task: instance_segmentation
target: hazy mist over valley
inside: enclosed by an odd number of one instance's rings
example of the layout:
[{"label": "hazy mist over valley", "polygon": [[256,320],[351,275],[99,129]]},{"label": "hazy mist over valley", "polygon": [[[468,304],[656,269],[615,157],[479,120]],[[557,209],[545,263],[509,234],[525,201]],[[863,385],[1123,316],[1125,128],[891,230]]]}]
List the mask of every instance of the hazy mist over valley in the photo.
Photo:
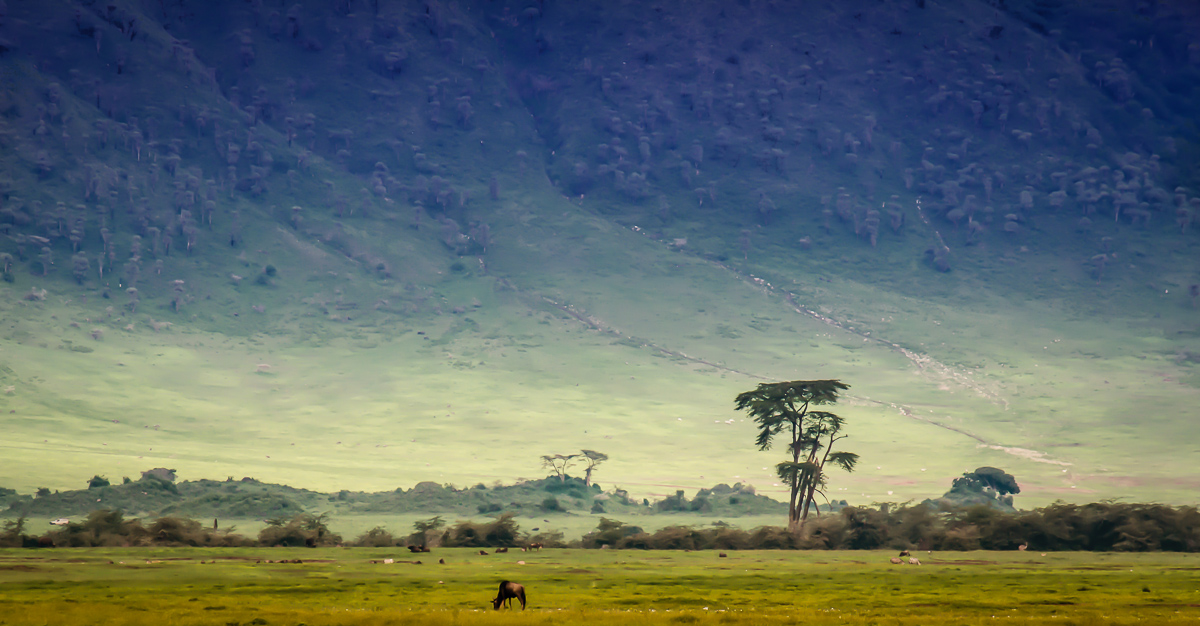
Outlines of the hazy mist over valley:
[{"label": "hazy mist over valley", "polygon": [[252,478],[322,492],[386,492],[428,481],[462,488],[546,477],[541,457],[590,450],[608,455],[590,478],[623,507],[724,484],[786,501],[775,467],[784,449],[756,450],[756,427],[733,398],[763,382],[837,378],[850,386],[837,404],[858,468],[831,477],[827,497],[855,504],[935,499],[966,471],[999,467],[1021,482],[1016,507],[1106,500],[1194,504],[1200,450],[1200,3],[1162,0],[557,1],[515,0],[0,0],[0,486],[20,492],[84,489],[94,474],[112,481],[167,467],[185,481]]}]

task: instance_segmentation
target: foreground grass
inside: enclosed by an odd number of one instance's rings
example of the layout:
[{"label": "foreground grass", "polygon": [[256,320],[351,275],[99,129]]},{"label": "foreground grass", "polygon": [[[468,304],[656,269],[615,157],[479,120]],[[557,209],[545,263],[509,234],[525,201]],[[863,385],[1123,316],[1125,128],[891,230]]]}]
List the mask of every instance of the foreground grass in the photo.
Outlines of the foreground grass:
[{"label": "foreground grass", "polygon": [[[1164,554],[948,553],[922,556],[922,566],[890,566],[885,552],[730,552],[726,559],[714,553],[555,550],[482,556],[467,549],[448,549],[418,556],[382,549],[330,549],[162,550],[98,549],[94,550],[0,551],[0,624],[417,624],[534,623],[538,624],[613,623],[676,624],[979,624],[1002,618],[1008,623],[1120,624],[1142,621],[1153,623],[1193,623],[1200,618],[1200,569],[1193,555]],[[502,579],[521,581],[529,590],[530,607],[526,612],[493,612],[488,602]],[[300,558],[304,563],[266,563]]]}]

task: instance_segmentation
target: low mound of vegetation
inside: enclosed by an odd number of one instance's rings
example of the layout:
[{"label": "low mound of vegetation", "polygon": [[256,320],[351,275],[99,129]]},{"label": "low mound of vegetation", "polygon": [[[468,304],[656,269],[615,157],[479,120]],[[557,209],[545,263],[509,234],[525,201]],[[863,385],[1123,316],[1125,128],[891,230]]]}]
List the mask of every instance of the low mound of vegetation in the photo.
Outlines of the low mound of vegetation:
[{"label": "low mound of vegetation", "polygon": [[151,470],[135,481],[127,477],[119,484],[113,484],[99,475],[90,480],[86,489],[52,492],[42,488],[33,496],[15,496],[8,499],[8,512],[17,515],[51,517],[85,515],[99,509],[116,509],[138,516],[179,515],[205,517],[267,518],[296,513],[316,508],[327,499],[326,494],[280,485],[262,483],[251,478],[235,480],[231,477],[225,481],[206,480],[175,482],[173,473]]},{"label": "low mound of vegetation", "polygon": [[175,482],[170,470],[151,470],[137,480],[125,479],[119,484],[112,484],[102,476],[91,478],[86,489],[52,492],[44,488],[32,497],[9,490],[0,490],[0,504],[6,504],[9,515],[56,517],[86,515],[97,509],[116,509],[144,517],[168,515],[204,518],[249,518],[268,519],[329,510],[342,515],[426,513],[459,516],[512,514],[529,516],[568,512],[622,514],[687,512],[731,517],[786,512],[786,505],[756,493],[752,485],[720,485],[701,490],[689,501],[682,491],[660,501],[634,500],[621,488],[605,491],[598,485],[572,476],[554,476],[507,485],[476,485],[464,488],[424,481],[410,488],[383,492],[343,491],[324,493],[257,481],[253,478]]},{"label": "low mound of vegetation", "polygon": [[997,468],[984,466],[953,480],[951,488],[938,501],[926,500],[926,504],[934,506],[947,505],[951,507],[964,508],[976,505],[981,505],[1011,513],[1017,511],[1013,505],[1013,496],[1021,491],[1018,483],[1012,475]]}]

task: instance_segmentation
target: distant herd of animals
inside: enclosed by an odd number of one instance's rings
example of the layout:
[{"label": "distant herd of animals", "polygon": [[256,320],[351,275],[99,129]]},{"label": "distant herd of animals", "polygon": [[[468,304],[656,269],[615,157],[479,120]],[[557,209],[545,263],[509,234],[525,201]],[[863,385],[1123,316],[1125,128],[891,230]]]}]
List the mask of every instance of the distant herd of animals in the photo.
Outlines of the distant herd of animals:
[{"label": "distant herd of animals", "polygon": [[[499,610],[501,606],[506,606],[511,609],[513,598],[521,603],[521,609],[525,610],[527,602],[526,589],[522,584],[506,580],[499,584],[497,595],[492,601],[494,610]],[[896,565],[906,564],[913,565],[921,565],[920,559],[911,555],[910,550],[901,550],[898,556],[890,558],[890,563]],[[423,545],[410,545],[406,547],[413,553],[432,552],[429,548]],[[521,551],[539,551],[545,546],[541,543],[532,543],[522,547]],[[494,549],[494,553],[507,553],[509,549],[504,547]],[[1023,551],[1027,550],[1028,544],[1018,545],[1018,550]],[[478,550],[478,555],[489,555],[486,550]],[[726,552],[719,552],[718,557],[727,557]],[[393,559],[385,559],[383,563],[393,563]],[[439,564],[445,564],[444,559],[439,559]],[[420,560],[415,562],[415,564],[421,564]],[[302,562],[295,559],[296,564]],[[285,563],[290,561],[279,561]]]},{"label": "distant herd of animals", "polygon": [[[499,586],[498,594],[492,601],[494,610],[498,610],[507,602],[508,608],[512,608],[512,599],[518,599],[523,611],[526,607],[526,594],[524,585],[510,581],[502,581]],[[432,552],[430,548],[424,545],[408,545],[407,549],[412,553],[425,553]],[[544,543],[536,542],[521,547],[521,551],[539,551],[544,547]],[[510,551],[508,547],[495,548],[494,553],[506,553]],[[479,550],[478,555],[489,555],[487,551]],[[445,564],[445,559],[439,559],[439,564]],[[393,560],[386,558],[385,563]],[[415,564],[421,564],[417,560]]]},{"label": "distant herd of animals", "polygon": [[[513,599],[519,600],[522,610],[526,609],[527,597],[524,585],[511,581],[505,580],[499,583],[497,595],[492,601],[494,610],[499,610],[501,606],[506,606],[511,609]],[[890,563],[897,565],[904,564],[921,565],[920,560],[912,555],[909,550],[901,550],[898,556],[890,558]],[[423,545],[410,545],[406,547],[413,553],[432,552],[429,548]],[[532,543],[522,547],[521,551],[539,551],[545,546],[541,543]],[[304,563],[299,558],[294,560],[264,561],[268,563],[297,564]],[[391,564],[397,562],[392,559],[385,559],[381,561],[373,560],[369,563],[380,563]],[[493,550],[497,553],[508,553],[508,547],[503,547]],[[1017,549],[1024,551],[1028,548],[1027,544],[1022,544]],[[479,550],[477,554],[484,555],[490,554],[484,550]],[[727,557],[727,553],[721,552],[718,557]],[[445,564],[445,559],[439,559],[439,564]],[[152,561],[148,560],[147,563],[159,563],[162,561]],[[421,564],[421,560],[407,563]]]},{"label": "distant herd of animals", "polygon": [[[511,609],[513,599],[519,600],[522,610],[526,609],[527,599],[525,585],[511,581],[505,580],[499,584],[497,595],[492,601],[494,610],[499,610],[501,606],[506,606]],[[890,564],[897,564],[921,565],[920,559],[911,555],[910,550],[901,550],[898,556],[890,558]],[[429,548],[423,545],[408,545],[408,549],[413,553],[430,552]],[[545,546],[541,543],[532,543],[522,547],[521,551],[532,551],[539,550]],[[509,549],[504,547],[494,549],[494,553],[507,553]],[[1021,551],[1025,551],[1028,544],[1022,544],[1017,548]],[[479,550],[478,555],[489,555],[487,551]],[[718,557],[727,557],[727,553],[721,552]],[[439,564],[445,564],[444,559],[439,559]]]}]

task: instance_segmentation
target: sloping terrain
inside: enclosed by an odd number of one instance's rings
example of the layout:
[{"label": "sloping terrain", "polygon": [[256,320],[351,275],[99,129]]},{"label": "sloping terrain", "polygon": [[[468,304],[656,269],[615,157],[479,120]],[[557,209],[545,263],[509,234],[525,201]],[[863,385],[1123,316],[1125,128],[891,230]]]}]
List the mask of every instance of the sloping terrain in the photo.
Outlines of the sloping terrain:
[{"label": "sloping terrain", "polygon": [[6,282],[0,283],[1,484],[19,489],[80,487],[93,473],[119,475],[168,464],[190,479],[243,475],[320,490],[382,490],[429,481],[462,485],[539,475],[539,456],[589,448],[611,455],[600,480],[641,496],[742,480],[771,495],[774,456],[753,450],[753,427],[731,409],[733,396],[766,379],[840,378],[853,386],[843,405],[861,468],[831,485],[830,497],[862,502],[937,496],[953,477],[980,465],[1001,466],[1022,480],[1024,503],[1118,497],[1180,501],[1192,498],[1197,445],[1188,421],[1200,396],[1196,163],[1200,21],[1188,5],[1033,2],[759,3],[298,2],[49,1],[7,6],[0,38],[0,215]]}]

